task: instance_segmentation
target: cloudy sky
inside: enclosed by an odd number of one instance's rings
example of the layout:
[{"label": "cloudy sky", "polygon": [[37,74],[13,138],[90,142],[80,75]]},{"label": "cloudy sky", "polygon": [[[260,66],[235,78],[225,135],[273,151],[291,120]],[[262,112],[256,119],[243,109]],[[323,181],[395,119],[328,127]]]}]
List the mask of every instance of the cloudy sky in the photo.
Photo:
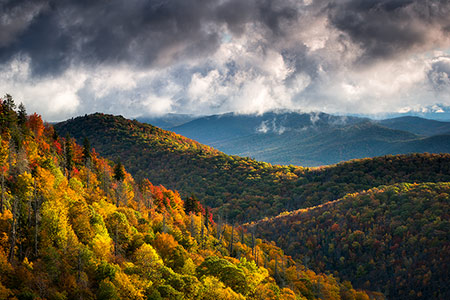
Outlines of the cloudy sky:
[{"label": "cloudy sky", "polygon": [[450,1],[442,0],[182,0],[0,0],[0,94],[10,93],[17,102],[24,102],[29,112],[35,111],[52,121],[97,111],[133,117],[174,113],[207,114],[228,112],[257,113],[279,108],[344,114],[348,113],[377,114],[438,109],[450,104]]}]

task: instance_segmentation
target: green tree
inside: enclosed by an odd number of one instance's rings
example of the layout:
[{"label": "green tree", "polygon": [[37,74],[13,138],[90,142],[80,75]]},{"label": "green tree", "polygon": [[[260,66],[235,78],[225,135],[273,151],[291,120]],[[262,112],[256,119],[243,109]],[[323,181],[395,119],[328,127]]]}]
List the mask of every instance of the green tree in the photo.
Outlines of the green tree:
[{"label": "green tree", "polygon": [[125,176],[124,168],[121,162],[119,161],[118,161],[114,168],[114,173],[113,178],[118,181],[121,182],[124,180]]},{"label": "green tree", "polygon": [[214,276],[218,278],[226,285],[230,287],[235,291],[245,295],[248,291],[248,286],[245,275],[244,271],[240,268],[226,260],[215,256],[210,256],[205,259],[205,261],[196,269],[197,275],[200,279],[203,276]]},{"label": "green tree", "polygon": [[83,143],[83,159],[86,166],[88,166],[91,160],[91,148],[89,140],[87,137],[85,137]]},{"label": "green tree", "polygon": [[73,150],[71,140],[71,138],[69,134],[66,135],[65,144],[65,160],[67,172],[67,178],[71,179],[70,178],[70,175],[73,168]]},{"label": "green tree", "polygon": [[27,120],[27,115],[25,107],[23,103],[20,103],[19,107],[18,108],[18,117],[17,115],[18,121],[18,125],[24,128]]},{"label": "green tree", "polygon": [[97,294],[97,299],[100,300],[119,300],[120,298],[113,283],[107,279],[100,282]]},{"label": "green tree", "polygon": [[184,209],[187,215],[188,214],[191,212],[196,213],[202,212],[202,207],[199,200],[198,199],[194,194],[191,194],[191,196],[187,197],[184,202]]}]

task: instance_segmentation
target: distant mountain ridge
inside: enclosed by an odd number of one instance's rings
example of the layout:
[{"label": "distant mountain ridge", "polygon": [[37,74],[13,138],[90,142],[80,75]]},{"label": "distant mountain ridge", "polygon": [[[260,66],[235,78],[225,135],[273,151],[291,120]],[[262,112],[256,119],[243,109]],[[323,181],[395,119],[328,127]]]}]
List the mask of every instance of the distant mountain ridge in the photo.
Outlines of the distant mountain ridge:
[{"label": "distant mountain ridge", "polygon": [[307,113],[285,112],[268,112],[260,115],[244,114],[237,114],[231,113],[202,117],[169,129],[180,134],[189,133],[193,139],[202,142],[202,140],[210,140],[214,143],[219,141],[261,133],[269,133],[282,134],[288,131],[303,131],[309,127],[317,128],[335,126],[339,126],[355,124],[368,119],[356,117],[339,116],[335,116],[323,113]]},{"label": "distant mountain ridge", "polygon": [[160,116],[137,117],[136,120],[142,123],[145,123],[162,128],[163,129],[167,129],[181,125],[201,117],[202,116],[196,116],[188,114],[180,114],[171,113]]},{"label": "distant mountain ridge", "polygon": [[[291,164],[305,166],[315,166],[332,164],[352,159],[378,156],[392,154],[400,154],[417,152],[448,153],[450,149],[450,122],[445,122],[425,119],[418,117],[401,117],[392,119],[380,120],[349,116],[336,116],[323,113],[270,112],[259,115],[238,115],[232,113],[202,117],[170,129],[175,132],[210,146],[231,155],[248,156],[256,159],[275,164]],[[430,138],[438,134],[440,138]]]},{"label": "distant mountain ridge", "polygon": [[427,119],[415,116],[403,116],[405,117],[400,117],[382,120],[378,121],[379,124],[387,127],[393,129],[408,131],[420,135],[429,136],[443,134],[450,134],[450,122],[439,121]]}]

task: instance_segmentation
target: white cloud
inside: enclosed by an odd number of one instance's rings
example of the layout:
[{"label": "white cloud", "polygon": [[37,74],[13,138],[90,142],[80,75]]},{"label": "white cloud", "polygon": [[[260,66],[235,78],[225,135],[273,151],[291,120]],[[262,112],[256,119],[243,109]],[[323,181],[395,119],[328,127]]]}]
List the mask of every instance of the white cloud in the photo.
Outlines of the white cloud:
[{"label": "white cloud", "polygon": [[269,129],[267,125],[267,121],[262,121],[260,125],[256,128],[256,131],[259,133],[266,133],[270,130]]},{"label": "white cloud", "polygon": [[149,95],[147,99],[142,102],[143,107],[147,108],[147,113],[151,115],[161,115],[172,111],[173,100],[169,97],[160,97],[153,95]]},{"label": "white cloud", "polygon": [[92,72],[89,78],[89,82],[96,98],[101,98],[106,96],[114,91],[128,91],[136,88],[137,84],[136,80],[137,80],[139,76],[139,72],[133,72],[133,70],[123,67],[108,67],[104,68],[98,69]]},{"label": "white cloud", "polygon": [[44,118],[50,120],[63,120],[77,113],[77,109],[81,101],[76,93],[83,85],[86,79],[86,75],[74,70],[69,70],[60,76],[56,77],[51,77],[43,79],[35,78],[31,75],[29,58],[17,57],[8,64],[1,66],[0,71],[0,84],[3,94],[8,93],[12,94],[17,103],[23,102],[29,112],[37,112],[43,115]]},{"label": "white cloud", "polygon": [[225,80],[221,76],[217,70],[213,70],[203,76],[199,73],[194,73],[192,76],[191,81],[187,89],[187,94],[192,102],[203,103],[207,103],[213,101],[215,97],[219,97],[225,90],[225,88],[221,88],[221,81]]}]

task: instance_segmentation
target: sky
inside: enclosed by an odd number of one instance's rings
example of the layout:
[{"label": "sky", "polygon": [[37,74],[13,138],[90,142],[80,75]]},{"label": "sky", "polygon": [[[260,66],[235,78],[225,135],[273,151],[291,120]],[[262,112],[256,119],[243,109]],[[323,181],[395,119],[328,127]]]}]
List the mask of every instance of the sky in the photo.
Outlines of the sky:
[{"label": "sky", "polygon": [[131,118],[176,113],[203,115],[231,112],[256,113],[279,109],[348,114],[378,115],[417,111],[438,112],[450,104],[450,1],[446,0],[235,0],[126,0],[0,0],[0,94],[11,94],[17,103],[23,102],[29,112],[38,112],[48,121],[57,121],[94,112],[118,114]]}]

